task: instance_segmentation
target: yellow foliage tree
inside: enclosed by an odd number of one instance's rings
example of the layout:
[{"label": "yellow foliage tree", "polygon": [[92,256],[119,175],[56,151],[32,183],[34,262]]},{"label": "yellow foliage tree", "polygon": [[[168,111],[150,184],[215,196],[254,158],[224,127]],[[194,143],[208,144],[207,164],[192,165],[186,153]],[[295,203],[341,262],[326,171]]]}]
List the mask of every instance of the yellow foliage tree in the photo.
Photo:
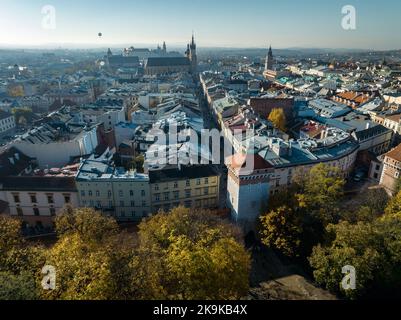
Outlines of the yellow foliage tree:
[{"label": "yellow foliage tree", "polygon": [[270,113],[268,120],[272,122],[276,128],[277,128],[282,131],[286,131],[286,117],[284,112],[283,109],[279,108],[274,108]]},{"label": "yellow foliage tree", "polygon": [[154,299],[162,298],[167,299],[237,299],[246,295],[249,286],[248,279],[250,268],[250,256],[240,241],[240,234],[237,229],[205,210],[192,210],[180,207],[166,213],[161,213],[140,225],[139,238],[140,243],[141,261],[137,266],[144,278],[140,281],[153,291],[147,291],[148,296],[143,298]]}]

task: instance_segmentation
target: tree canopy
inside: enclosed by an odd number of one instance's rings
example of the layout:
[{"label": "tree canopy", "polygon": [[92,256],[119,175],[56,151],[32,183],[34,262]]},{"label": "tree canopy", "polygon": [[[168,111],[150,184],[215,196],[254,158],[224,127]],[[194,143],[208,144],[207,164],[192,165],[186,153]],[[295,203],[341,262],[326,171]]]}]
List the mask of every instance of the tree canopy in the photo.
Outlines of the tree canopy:
[{"label": "tree canopy", "polygon": [[288,129],[286,128],[287,122],[286,117],[284,112],[282,108],[273,108],[269,115],[268,120],[272,122],[274,125],[274,126],[280,130],[285,132]]}]

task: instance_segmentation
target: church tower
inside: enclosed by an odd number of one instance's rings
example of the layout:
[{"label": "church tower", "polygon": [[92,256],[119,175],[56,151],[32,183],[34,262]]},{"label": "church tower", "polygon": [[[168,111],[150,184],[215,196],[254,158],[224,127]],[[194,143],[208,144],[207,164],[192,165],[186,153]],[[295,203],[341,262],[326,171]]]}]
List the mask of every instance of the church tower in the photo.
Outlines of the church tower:
[{"label": "church tower", "polygon": [[167,52],[166,44],[167,43],[163,42],[163,47],[162,51],[163,49],[163,54],[166,54]]},{"label": "church tower", "polygon": [[[191,62],[191,69],[192,73],[196,73],[197,71],[197,61],[196,44],[194,39],[194,35],[192,35],[192,39],[190,45],[188,45],[188,49],[187,50],[189,54],[188,53],[188,57]],[[188,50],[189,48],[189,52]]]},{"label": "church tower", "polygon": [[107,57],[111,57],[113,55],[111,50],[112,49],[108,48],[107,55]]},{"label": "church tower", "polygon": [[273,70],[273,55],[271,46],[270,45],[268,52],[267,57],[266,55],[265,67],[265,71],[269,70]]}]

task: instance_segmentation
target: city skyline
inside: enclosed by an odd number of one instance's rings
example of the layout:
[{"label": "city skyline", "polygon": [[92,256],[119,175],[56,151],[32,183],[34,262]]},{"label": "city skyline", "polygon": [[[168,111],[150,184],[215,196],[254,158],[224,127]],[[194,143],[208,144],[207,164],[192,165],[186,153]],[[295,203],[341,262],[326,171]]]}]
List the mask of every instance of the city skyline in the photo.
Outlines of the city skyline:
[{"label": "city skyline", "polygon": [[[401,9],[401,3],[391,0],[382,1],[382,10],[375,10],[375,1],[332,1],[328,4],[312,0],[304,1],[301,7],[293,1],[283,1],[279,3],[265,0],[249,0],[246,7],[239,1],[220,1],[216,3],[209,0],[189,3],[178,0],[165,1],[155,0],[150,3],[140,0],[133,1],[121,0],[112,3],[104,1],[91,2],[73,1],[65,2],[58,0],[49,1],[3,0],[2,4],[0,28],[8,31],[0,34],[0,47],[7,47],[116,47],[126,45],[156,45],[165,41],[171,46],[179,47],[185,45],[194,30],[199,47],[263,48],[271,44],[275,48],[342,48],[384,50],[400,49],[401,36],[392,30],[400,30],[401,24],[396,15]],[[341,8],[346,5],[353,5],[356,11],[356,30],[344,30],[341,25],[344,15]],[[44,15],[41,8],[49,4],[55,8],[55,29],[45,29],[42,26]]]}]

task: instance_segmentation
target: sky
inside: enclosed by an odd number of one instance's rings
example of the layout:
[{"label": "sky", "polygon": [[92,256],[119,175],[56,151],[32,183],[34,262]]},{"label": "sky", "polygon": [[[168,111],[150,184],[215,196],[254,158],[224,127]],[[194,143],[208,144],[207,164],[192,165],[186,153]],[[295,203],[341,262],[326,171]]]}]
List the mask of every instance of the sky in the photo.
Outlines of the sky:
[{"label": "sky", "polygon": [[[155,46],[165,41],[170,46],[185,46],[194,30],[196,40],[199,47],[250,47],[261,48],[271,45],[275,48],[338,48],[382,50],[389,49],[401,49],[401,1],[396,0],[213,0],[19,0],[0,0],[0,46],[14,46],[23,47],[51,45],[101,47],[110,46],[147,44]],[[344,15],[341,11],[344,5],[354,5],[356,12],[356,30],[344,30],[341,25]],[[55,29],[42,28],[42,22],[46,17],[41,11],[44,5],[52,5],[55,9]],[[97,36],[100,31],[102,36]]]}]

